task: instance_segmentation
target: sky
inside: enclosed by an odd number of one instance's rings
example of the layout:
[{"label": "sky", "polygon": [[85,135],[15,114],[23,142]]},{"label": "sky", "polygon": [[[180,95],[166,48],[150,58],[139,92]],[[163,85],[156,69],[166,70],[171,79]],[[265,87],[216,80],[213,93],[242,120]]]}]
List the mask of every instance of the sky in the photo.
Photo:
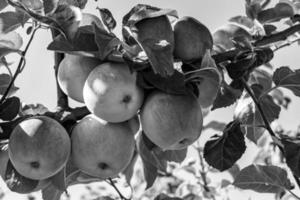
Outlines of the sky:
[{"label": "sky", "polygon": [[[83,12],[87,12],[97,14],[96,6],[109,9],[113,14],[118,24],[115,33],[120,36],[121,30],[121,22],[122,18],[132,7],[138,3],[142,3],[164,8],[172,8],[178,11],[179,16],[192,16],[207,26],[212,33],[219,27],[225,24],[229,18],[238,15],[244,15],[244,0],[177,0],[145,0],[141,1],[133,0],[125,0],[121,1],[111,0],[98,0],[97,2],[90,0]],[[16,85],[21,88],[16,94],[23,102],[30,103],[41,103],[50,109],[54,109],[56,104],[56,90],[53,67],[54,63],[53,56],[53,52],[47,51],[46,47],[51,41],[51,35],[50,31],[44,30],[39,30],[30,48],[26,57],[26,61],[27,65],[21,75],[17,78]],[[299,68],[300,62],[300,46],[294,45],[276,52],[275,57],[271,63],[276,67],[285,66],[289,66],[294,69]],[[286,129],[291,130],[295,130],[299,124],[300,114],[300,99],[295,98],[290,91],[284,91],[292,98],[292,102],[288,111],[283,111],[278,122]],[[224,122],[230,122],[232,119],[233,107],[218,110],[209,114],[205,119],[205,124],[211,120],[218,120]],[[248,199],[248,195],[253,193],[248,193],[233,194],[238,199]],[[255,199],[265,198],[268,196],[254,195]],[[28,37],[23,34],[24,38],[24,43],[26,43]],[[75,103],[71,101],[71,105],[79,105]],[[247,155],[252,155],[249,151]],[[248,194],[244,196],[241,194]]]}]

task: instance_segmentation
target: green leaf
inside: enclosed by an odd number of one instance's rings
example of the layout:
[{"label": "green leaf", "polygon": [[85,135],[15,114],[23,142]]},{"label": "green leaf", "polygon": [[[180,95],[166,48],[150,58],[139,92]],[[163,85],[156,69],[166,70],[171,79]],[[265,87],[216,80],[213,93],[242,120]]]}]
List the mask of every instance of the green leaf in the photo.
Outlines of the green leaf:
[{"label": "green leaf", "polygon": [[24,194],[32,192],[35,189],[39,182],[38,180],[33,180],[25,177],[18,173],[13,166],[10,160],[7,165],[7,167],[5,177],[5,182],[8,188],[12,191]]},{"label": "green leaf", "polygon": [[88,0],[59,0],[59,4],[64,4],[71,5],[81,8],[79,9],[84,9],[86,5]]},{"label": "green leaf", "polygon": [[211,57],[209,51],[207,51],[202,60],[201,67],[201,68],[197,70],[191,71],[185,74],[186,80],[186,81],[195,82],[197,85],[199,95],[198,96],[198,101],[200,104],[202,108],[206,108],[212,105],[214,102],[218,94],[222,81],[222,77],[214,61]]},{"label": "green leaf", "polygon": [[129,13],[127,13],[123,18],[123,22],[122,20],[123,26],[133,27],[131,26],[133,26],[138,22],[144,19],[157,17],[165,15],[173,16],[174,17],[178,17],[177,11],[176,10],[168,9],[163,9],[144,4],[138,4],[132,8]]},{"label": "green leaf", "polygon": [[0,119],[5,120],[3,121],[8,121],[12,120],[18,115],[19,111],[21,105],[20,100],[18,97],[13,97],[6,99],[3,104],[0,105]]},{"label": "green leaf", "polygon": [[229,85],[224,81],[222,81],[221,85],[216,98],[213,104],[213,106],[211,110],[215,110],[215,109],[227,107],[235,103],[237,100],[242,94],[242,90],[236,89],[235,89]]},{"label": "green leaf", "polygon": [[[11,79],[11,76],[7,74],[0,74],[0,95],[3,95],[5,92],[10,83]],[[12,95],[15,92],[20,88],[16,87],[13,85],[10,90],[8,94],[8,96]]]},{"label": "green leaf", "polygon": [[217,136],[213,137],[210,141],[206,142],[204,149],[204,157],[207,163],[211,166],[221,171],[227,170],[234,165],[237,160],[241,158],[246,149],[243,132],[241,130],[239,121],[231,121],[226,127],[224,131],[222,136]]},{"label": "green leaf", "polygon": [[203,127],[203,130],[210,129],[212,129],[218,131],[223,131],[226,126],[226,123],[221,122],[217,121],[211,121]]},{"label": "green leaf", "polygon": [[63,193],[63,191],[58,190],[54,185],[50,184],[50,185],[43,189],[42,190],[42,199],[45,200],[60,200],[60,198]]},{"label": "green leaf", "polygon": [[262,8],[261,9],[260,1],[257,1],[253,0],[255,1],[250,0],[246,0],[246,13],[249,18],[253,20],[257,18],[258,13],[260,12]]},{"label": "green leaf", "polygon": [[102,60],[104,60],[115,50],[116,50],[119,45],[121,45],[121,41],[112,33],[110,33],[103,29],[99,27],[94,23],[93,22],[93,26],[95,34],[95,41],[98,47],[98,55],[97,57]]},{"label": "green leaf", "polygon": [[21,13],[20,12],[6,11],[8,12],[4,12],[0,13],[0,33],[6,34],[7,33],[16,29],[22,25],[20,18]]},{"label": "green leaf", "polygon": [[293,188],[293,187],[289,179],[288,180],[287,172],[283,169],[279,167],[275,166],[274,166],[251,165],[247,167],[241,170],[241,171],[237,176],[234,181],[233,185],[239,188],[244,189],[248,189],[253,190],[260,193],[276,193],[283,189],[290,190]]},{"label": "green leaf", "polygon": [[67,186],[66,185],[66,169],[65,167],[56,174],[52,177],[51,178],[51,182],[58,190],[62,191],[66,191]]},{"label": "green leaf", "polygon": [[286,158],[286,162],[289,167],[297,177],[300,177],[300,140],[295,138],[284,138],[281,140],[284,146],[284,157]]},{"label": "green leaf", "polygon": [[0,32],[0,57],[1,59],[4,55],[5,56],[10,53],[17,53],[21,54],[21,51],[19,50],[21,47],[23,43],[22,37],[17,33],[13,31],[6,34],[1,34]]},{"label": "green leaf", "polygon": [[274,72],[273,79],[274,82],[277,87],[283,87],[288,89],[292,91],[296,96],[300,97],[300,70],[297,70],[293,71],[288,67],[282,67],[280,68],[279,68]]},{"label": "green leaf", "polygon": [[20,116],[33,115],[42,115],[49,111],[44,105],[40,104],[25,104],[27,105],[23,105],[21,109],[19,114]]},{"label": "green leaf", "polygon": [[117,23],[112,14],[108,9],[104,8],[96,8],[99,10],[100,14],[101,17],[103,22],[108,29],[110,31],[111,31],[116,27]]},{"label": "green leaf", "polygon": [[122,173],[125,175],[126,181],[130,186],[130,184],[134,171],[134,167],[136,163],[138,157],[138,153],[136,149],[135,150],[133,156],[129,164]]}]

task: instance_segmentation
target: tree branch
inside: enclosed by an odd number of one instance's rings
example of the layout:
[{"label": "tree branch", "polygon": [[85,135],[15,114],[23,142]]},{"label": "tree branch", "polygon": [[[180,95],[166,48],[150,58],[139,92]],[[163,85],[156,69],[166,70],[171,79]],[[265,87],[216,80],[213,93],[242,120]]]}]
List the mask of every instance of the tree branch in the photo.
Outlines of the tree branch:
[{"label": "tree branch", "polygon": [[128,199],[122,195],[122,194],[117,187],[111,178],[108,178],[108,180],[106,182],[110,184],[116,191],[121,199],[122,200],[131,200],[129,199]]},{"label": "tree branch", "polygon": [[23,67],[23,65],[25,61],[25,56],[32,42],[36,32],[37,31],[39,27],[35,27],[35,28],[32,33],[28,42],[24,50],[21,54],[21,57],[18,66],[10,83],[6,89],[6,90],[2,97],[1,96],[0,104],[2,104],[5,100],[7,96],[17,77],[21,72]]},{"label": "tree branch", "polygon": [[265,36],[261,39],[254,42],[254,46],[262,46],[266,45],[280,41],[285,40],[291,35],[299,31],[300,31],[300,24],[296,24],[298,25],[293,26],[282,31],[271,35]]}]

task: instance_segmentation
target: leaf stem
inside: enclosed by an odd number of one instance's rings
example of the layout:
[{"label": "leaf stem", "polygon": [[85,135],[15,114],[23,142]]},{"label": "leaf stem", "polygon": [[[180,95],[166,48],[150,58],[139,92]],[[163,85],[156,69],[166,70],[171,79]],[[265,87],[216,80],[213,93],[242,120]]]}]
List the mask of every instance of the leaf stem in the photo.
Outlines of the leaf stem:
[{"label": "leaf stem", "polygon": [[121,199],[122,200],[131,200],[129,199],[128,199],[122,195],[122,194],[115,184],[111,178],[108,178],[108,180],[106,182],[110,184],[116,191]]},{"label": "leaf stem", "polygon": [[289,193],[297,199],[300,200],[300,197],[295,194],[295,193],[290,190],[287,190]]},{"label": "leaf stem", "polygon": [[[273,131],[271,127],[269,122],[268,121],[260,104],[258,99],[255,96],[252,90],[245,79],[243,77],[242,79],[243,84],[245,88],[245,89],[250,96],[254,102],[265,124],[265,128],[267,129],[269,133],[272,137],[273,140],[277,140],[276,139],[278,140],[278,138]],[[298,177],[294,174],[293,175],[293,176],[295,180],[298,187],[299,189],[300,187],[300,181]],[[283,154],[284,154],[284,150],[282,146],[278,145],[279,144],[275,141],[275,143],[281,152]]]},{"label": "leaf stem", "polygon": [[25,61],[25,56],[34,38],[36,32],[39,28],[39,26],[37,26],[33,31],[27,44],[24,50],[25,51],[22,51],[20,60],[18,66],[10,83],[6,89],[6,90],[1,99],[0,100],[0,104],[2,104],[5,100],[18,75],[21,73],[23,66],[24,68],[23,64]]}]

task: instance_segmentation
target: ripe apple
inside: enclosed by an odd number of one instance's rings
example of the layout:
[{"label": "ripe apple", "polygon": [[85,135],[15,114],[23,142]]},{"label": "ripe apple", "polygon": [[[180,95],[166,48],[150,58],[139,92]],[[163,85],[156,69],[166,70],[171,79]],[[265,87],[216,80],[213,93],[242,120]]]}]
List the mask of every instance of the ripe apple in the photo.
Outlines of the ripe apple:
[{"label": "ripe apple", "polygon": [[68,97],[72,98],[72,99],[82,103],[84,102],[83,97],[83,90],[84,84],[89,74],[94,68],[100,64],[101,64],[101,61],[95,58],[76,55],[65,54],[65,58],[62,61],[59,66],[58,75],[58,82],[60,86],[64,93],[68,95]]},{"label": "ripe apple", "polygon": [[72,143],[72,158],[76,166],[85,173],[103,179],[117,176],[129,163],[133,155],[135,144],[134,133],[128,121],[119,123],[111,123],[103,120],[92,114],[82,119],[74,128],[72,131],[71,139]]},{"label": "ripe apple", "polygon": [[70,139],[65,129],[55,120],[45,116],[36,116],[27,119],[18,124],[11,133],[8,150],[10,160],[17,171],[24,176],[32,179],[39,180],[48,178],[54,175],[64,167],[70,155],[71,145]]},{"label": "ripe apple", "polygon": [[92,70],[87,79],[84,86],[83,93],[84,102],[89,110],[98,117],[106,121],[111,122],[120,122],[125,121],[132,118],[137,112],[143,102],[143,98],[144,94],[143,90],[136,83],[136,72],[130,72],[129,68],[126,64],[122,63],[116,63],[108,62],[102,64],[98,66],[93,70]]},{"label": "ripe apple", "polygon": [[200,136],[203,124],[203,118],[201,108],[198,102],[196,97],[191,94],[185,95],[173,95],[165,93],[158,91],[154,91],[147,97],[143,106],[141,110],[141,122],[142,128],[147,137],[155,144],[164,150],[176,150],[185,148],[193,143]]},{"label": "ripe apple", "polygon": [[199,59],[203,57],[207,49],[211,50],[213,46],[213,41],[212,36],[208,28],[196,19],[192,17],[185,16],[175,21],[173,25],[175,42],[174,55],[177,58],[184,61],[189,61]]}]

